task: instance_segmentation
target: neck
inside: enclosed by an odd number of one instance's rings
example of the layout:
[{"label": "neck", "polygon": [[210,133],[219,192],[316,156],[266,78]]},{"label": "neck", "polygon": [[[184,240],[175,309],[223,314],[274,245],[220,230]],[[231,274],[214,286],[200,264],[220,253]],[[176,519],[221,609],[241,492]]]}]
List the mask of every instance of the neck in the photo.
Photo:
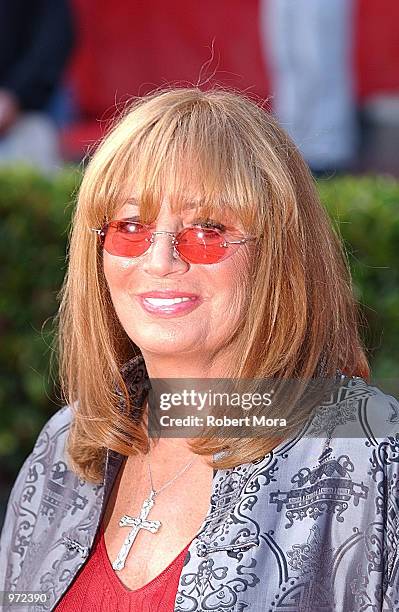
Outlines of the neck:
[{"label": "neck", "polygon": [[221,378],[229,376],[229,370],[234,359],[231,345],[229,345],[228,350],[223,349],[212,355],[200,353],[192,354],[156,354],[145,351],[142,352],[148,374],[150,378],[193,378],[197,379],[208,378]]},{"label": "neck", "polygon": [[[215,355],[194,354],[194,355],[156,354],[141,350],[150,379],[166,379],[170,378],[185,379],[189,378],[198,379],[221,378],[228,377],[229,368],[235,361],[231,343],[226,350],[221,350]],[[159,463],[168,458],[169,463],[172,456],[176,467],[189,460],[193,455],[188,445],[189,438],[179,438],[162,437],[158,440],[149,439],[150,445],[149,459]],[[204,463],[212,458],[212,456],[199,456],[199,462]],[[146,405],[144,418],[147,423],[148,414]]]},{"label": "neck", "polygon": [[[190,438],[179,437],[175,438],[169,437],[162,437],[158,438],[148,438],[149,450],[147,454],[147,458],[152,464],[163,465],[172,464],[172,471],[187,462],[195,456],[188,444]],[[205,456],[196,455],[196,463],[205,464],[212,459],[212,455],[203,455]],[[148,405],[146,401],[143,417],[144,424],[147,431],[148,415]]]}]

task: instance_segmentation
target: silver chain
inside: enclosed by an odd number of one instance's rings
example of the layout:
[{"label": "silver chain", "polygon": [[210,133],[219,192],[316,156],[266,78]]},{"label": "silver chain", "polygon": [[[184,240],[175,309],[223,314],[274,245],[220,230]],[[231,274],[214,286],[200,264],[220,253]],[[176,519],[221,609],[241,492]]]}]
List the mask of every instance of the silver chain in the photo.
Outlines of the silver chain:
[{"label": "silver chain", "polygon": [[150,463],[148,459],[147,460],[148,467],[151,485],[151,489],[154,496],[159,495],[158,494],[171,484],[180,476],[191,467],[191,466],[198,457],[196,456],[187,464],[171,479],[164,484],[161,488],[156,491],[154,489]]}]

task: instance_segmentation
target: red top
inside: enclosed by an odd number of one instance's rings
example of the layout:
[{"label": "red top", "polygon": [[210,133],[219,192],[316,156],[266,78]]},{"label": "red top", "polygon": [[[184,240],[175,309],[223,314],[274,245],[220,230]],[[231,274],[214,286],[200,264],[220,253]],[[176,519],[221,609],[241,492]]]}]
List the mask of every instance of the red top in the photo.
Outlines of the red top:
[{"label": "red top", "polygon": [[107,612],[114,610],[120,612],[173,612],[181,572],[190,542],[170,564],[160,574],[147,584],[137,590],[130,590],[122,583],[113,569],[106,551],[103,529],[101,525],[91,553],[85,565],[54,610],[58,612]]}]

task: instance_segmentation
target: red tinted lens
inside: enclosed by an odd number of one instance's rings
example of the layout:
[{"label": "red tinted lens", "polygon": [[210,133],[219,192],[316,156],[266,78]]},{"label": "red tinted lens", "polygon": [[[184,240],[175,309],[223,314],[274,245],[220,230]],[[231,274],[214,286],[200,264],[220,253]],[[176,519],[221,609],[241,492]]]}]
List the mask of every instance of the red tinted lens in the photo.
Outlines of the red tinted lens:
[{"label": "red tinted lens", "polygon": [[106,233],[104,241],[104,247],[107,252],[113,255],[125,257],[135,257],[141,255],[149,248],[150,244],[151,233],[146,227],[139,223],[124,221],[116,221],[109,224]]},{"label": "red tinted lens", "polygon": [[182,231],[178,236],[177,250],[182,257],[191,263],[199,263],[206,264],[217,263],[233,253],[236,249],[237,245],[222,246],[225,241],[225,239],[221,233],[215,229],[199,228],[188,228]]}]

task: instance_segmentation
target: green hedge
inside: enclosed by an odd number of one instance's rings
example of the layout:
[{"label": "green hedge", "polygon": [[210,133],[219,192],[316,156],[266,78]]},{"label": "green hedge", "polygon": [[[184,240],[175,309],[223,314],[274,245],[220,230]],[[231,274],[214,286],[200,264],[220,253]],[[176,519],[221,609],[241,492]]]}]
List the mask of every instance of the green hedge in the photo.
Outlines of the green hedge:
[{"label": "green hedge", "polygon": [[[1,372],[0,389],[0,462],[3,480],[14,479],[15,472],[29,451],[40,428],[59,405],[58,393],[49,373],[52,320],[57,308],[57,295],[65,270],[65,253],[68,230],[75,192],[80,179],[78,170],[66,170],[51,180],[26,169],[0,170],[0,247],[2,260],[0,315],[1,344],[0,351]],[[399,183],[386,177],[348,177],[319,181],[320,192],[345,242],[353,271],[357,296],[363,307],[369,326],[363,330],[375,375],[381,377],[396,377],[399,358]]]},{"label": "green hedge", "polygon": [[348,176],[328,181],[319,181],[319,190],[322,201],[326,206],[337,229],[343,239],[350,263],[356,296],[366,320],[366,328],[361,330],[371,364],[373,378],[380,379],[397,378],[399,358],[399,181],[387,176],[376,176],[356,177]]},{"label": "green hedge", "polygon": [[28,169],[16,168],[0,170],[0,259],[2,263],[0,305],[0,461],[2,477],[8,479],[30,451],[34,440],[42,425],[57,408],[59,404],[56,398],[58,394],[52,381],[49,368],[52,319],[57,309],[57,296],[65,271],[65,254],[68,228],[71,216],[73,195],[79,180],[77,171],[67,171],[50,180]]}]

